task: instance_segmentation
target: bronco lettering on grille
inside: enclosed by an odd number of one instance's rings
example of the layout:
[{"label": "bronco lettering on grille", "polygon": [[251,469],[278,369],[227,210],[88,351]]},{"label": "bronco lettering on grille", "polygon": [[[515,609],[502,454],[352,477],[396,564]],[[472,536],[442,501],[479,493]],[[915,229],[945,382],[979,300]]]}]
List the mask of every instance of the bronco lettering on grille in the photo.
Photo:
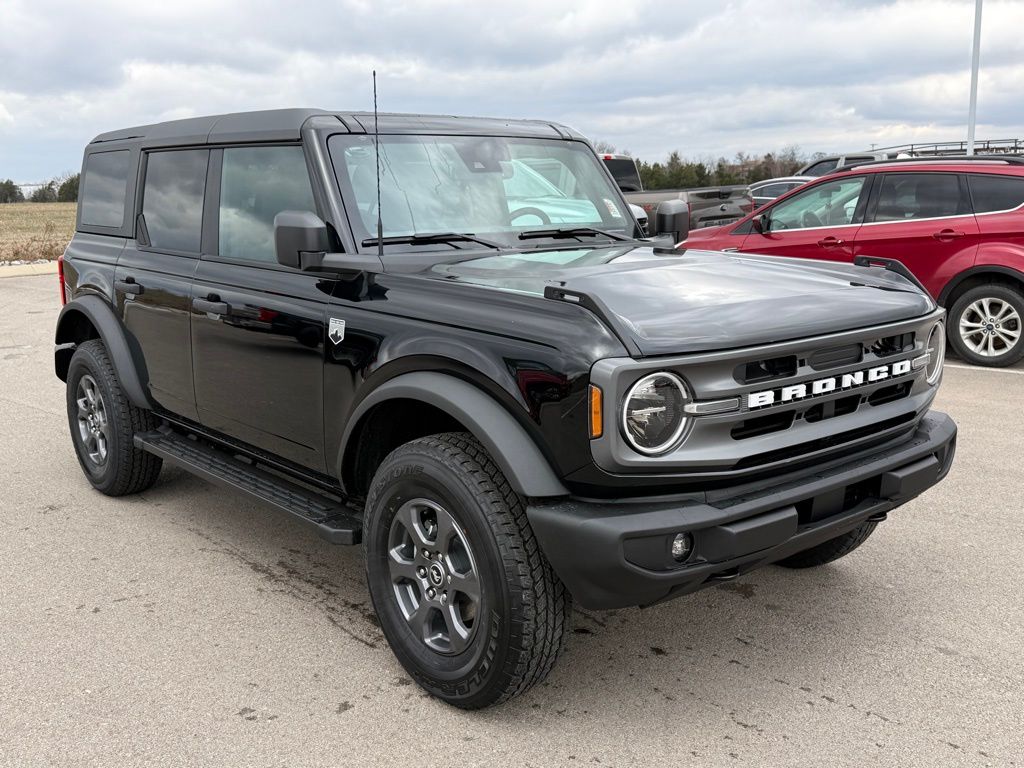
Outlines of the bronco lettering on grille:
[{"label": "bronco lettering on grille", "polygon": [[910,360],[903,360],[890,364],[882,365],[863,370],[786,386],[780,388],[749,393],[747,397],[747,406],[751,409],[782,403],[793,402],[806,398],[849,389],[898,377],[909,373],[912,367]]}]

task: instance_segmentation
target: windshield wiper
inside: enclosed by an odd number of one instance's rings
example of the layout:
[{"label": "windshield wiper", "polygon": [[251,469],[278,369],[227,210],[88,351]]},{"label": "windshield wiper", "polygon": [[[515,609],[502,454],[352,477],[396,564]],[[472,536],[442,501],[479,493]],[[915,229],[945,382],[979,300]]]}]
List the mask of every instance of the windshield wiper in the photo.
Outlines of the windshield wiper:
[{"label": "windshield wiper", "polygon": [[531,230],[522,232],[518,236],[520,240],[550,237],[552,238],[569,237],[577,237],[581,235],[601,235],[617,241],[628,241],[633,239],[617,233],[590,227],[571,227],[569,228],[560,228],[540,230]]},{"label": "windshield wiper", "polygon": [[391,236],[385,237],[378,241],[378,238],[367,238],[362,241],[362,247],[377,245],[380,241],[383,245],[400,244],[423,244],[469,242],[475,243],[499,250],[505,247],[498,243],[466,233],[453,233],[418,233],[410,235]]}]

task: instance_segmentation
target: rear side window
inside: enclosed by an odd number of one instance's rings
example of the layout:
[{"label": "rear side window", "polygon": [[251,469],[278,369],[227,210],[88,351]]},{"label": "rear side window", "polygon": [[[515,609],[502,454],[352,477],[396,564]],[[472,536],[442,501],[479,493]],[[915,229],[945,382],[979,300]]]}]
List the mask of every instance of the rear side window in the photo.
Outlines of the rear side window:
[{"label": "rear side window", "polygon": [[113,151],[88,154],[86,159],[82,181],[81,200],[81,225],[119,228],[123,225],[126,200],[126,193],[130,162],[130,152],[126,150]]},{"label": "rear side window", "polygon": [[203,204],[208,157],[208,150],[176,150],[150,153],[147,158],[142,210],[151,247],[161,250],[198,253],[200,249]]},{"label": "rear side window", "polygon": [[918,173],[914,174],[886,174],[879,189],[874,221],[881,222],[943,217],[963,214],[968,210],[963,201],[958,177],[953,174]]},{"label": "rear side window", "polygon": [[1013,176],[971,175],[969,180],[975,213],[982,213],[1013,210],[1024,204],[1024,177]]},{"label": "rear side window", "polygon": [[223,154],[219,219],[219,253],[222,257],[244,261],[275,262],[276,258],[273,236],[274,217],[282,211],[291,210],[316,212],[316,208],[302,148],[297,146],[226,148]]}]

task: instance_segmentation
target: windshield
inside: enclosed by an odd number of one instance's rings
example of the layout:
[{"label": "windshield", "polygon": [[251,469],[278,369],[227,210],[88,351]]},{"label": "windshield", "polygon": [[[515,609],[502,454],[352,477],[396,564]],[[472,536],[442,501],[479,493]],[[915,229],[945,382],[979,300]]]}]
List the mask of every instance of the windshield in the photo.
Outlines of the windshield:
[{"label": "windshield", "polygon": [[[593,228],[633,236],[634,222],[592,151],[582,142],[503,137],[380,135],[380,210],[384,238],[436,233],[472,234],[518,248],[523,245],[518,236],[525,232],[563,228]],[[374,137],[369,135],[334,135],[328,144],[357,242],[376,236],[378,207]]]}]

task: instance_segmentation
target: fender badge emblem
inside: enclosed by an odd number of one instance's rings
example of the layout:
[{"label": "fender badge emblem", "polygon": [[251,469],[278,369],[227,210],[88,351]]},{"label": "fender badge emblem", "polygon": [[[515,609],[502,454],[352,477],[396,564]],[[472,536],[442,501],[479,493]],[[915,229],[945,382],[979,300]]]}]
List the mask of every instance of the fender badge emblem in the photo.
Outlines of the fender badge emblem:
[{"label": "fender badge emblem", "polygon": [[334,345],[338,345],[345,337],[345,330],[346,324],[344,319],[336,318],[330,318],[329,320],[328,337]]}]

